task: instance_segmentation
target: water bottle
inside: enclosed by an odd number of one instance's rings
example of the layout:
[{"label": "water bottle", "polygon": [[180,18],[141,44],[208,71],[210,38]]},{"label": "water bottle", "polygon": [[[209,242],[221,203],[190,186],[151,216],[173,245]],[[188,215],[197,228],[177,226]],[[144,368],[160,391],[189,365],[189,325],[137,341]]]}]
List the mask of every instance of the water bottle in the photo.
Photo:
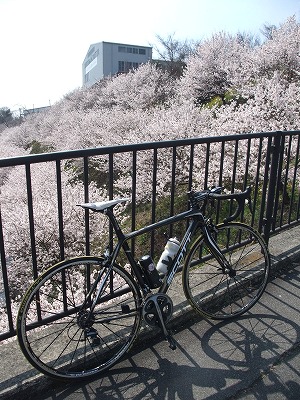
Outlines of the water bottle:
[{"label": "water bottle", "polygon": [[142,269],[150,287],[152,289],[160,287],[160,286],[162,282],[159,276],[158,272],[155,267],[155,265],[152,259],[149,255],[144,255],[139,261],[140,266],[141,265]]},{"label": "water bottle", "polygon": [[163,275],[165,275],[167,272],[172,263],[172,262],[176,255],[178,251],[180,246],[180,242],[175,238],[170,238],[167,242],[164,250],[157,264],[156,268],[159,273]]}]

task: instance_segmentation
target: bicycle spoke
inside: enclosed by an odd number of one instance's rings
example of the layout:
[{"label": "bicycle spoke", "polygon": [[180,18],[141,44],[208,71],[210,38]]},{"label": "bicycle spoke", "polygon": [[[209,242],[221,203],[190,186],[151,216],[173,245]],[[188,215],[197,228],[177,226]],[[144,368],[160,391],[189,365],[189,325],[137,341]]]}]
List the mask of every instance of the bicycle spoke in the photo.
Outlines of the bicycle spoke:
[{"label": "bicycle spoke", "polygon": [[[83,258],[61,262],[45,273],[38,283],[32,285],[31,291],[25,300],[22,313],[18,319],[20,344],[27,358],[36,368],[53,377],[60,378],[77,378],[92,375],[110,367],[126,352],[135,338],[140,324],[141,313],[140,306],[141,302],[139,290],[129,274],[118,266],[113,266],[113,274],[106,268],[101,267],[101,260],[93,257],[81,257]],[[93,293],[88,293],[88,282]],[[89,309],[93,303],[93,310]]]},{"label": "bicycle spoke", "polygon": [[[229,264],[230,268],[225,267],[223,268],[217,264],[216,260],[198,257],[201,254],[209,255],[210,249],[205,244],[203,239],[199,239],[192,248],[183,270],[183,277],[184,289],[186,296],[196,310],[205,316],[217,319],[229,318],[242,314],[253,306],[258,300],[263,292],[266,285],[269,273],[270,261],[268,252],[263,240],[252,228],[240,223],[230,223],[221,225],[217,227],[216,241],[224,256]],[[216,274],[216,268],[220,269]]]}]

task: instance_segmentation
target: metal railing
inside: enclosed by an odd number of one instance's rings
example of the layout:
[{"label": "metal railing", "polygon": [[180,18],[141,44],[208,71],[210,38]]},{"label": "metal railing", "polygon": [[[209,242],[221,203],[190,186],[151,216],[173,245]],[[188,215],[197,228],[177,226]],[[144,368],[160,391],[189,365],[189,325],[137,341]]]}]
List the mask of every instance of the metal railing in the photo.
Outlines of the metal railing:
[{"label": "metal railing", "polygon": [[[24,183],[24,196],[21,200],[16,197],[14,205],[0,197],[0,254],[2,277],[0,274],[0,306],[2,322],[1,341],[15,334],[15,316],[16,298],[22,295],[12,278],[21,271],[12,271],[14,255],[10,254],[11,249],[7,232],[10,222],[6,217],[7,207],[14,207],[17,212],[21,206],[26,219],[25,230],[27,230],[29,248],[22,249],[31,267],[31,279],[36,278],[40,270],[39,261],[40,250],[37,246],[36,235],[36,206],[39,200],[39,191],[33,178],[37,167],[46,165],[53,172],[51,182],[55,190],[49,194],[49,201],[55,201],[56,215],[56,236],[58,259],[63,259],[69,254],[66,250],[68,246],[65,233],[65,182],[63,176],[67,170],[69,182],[73,181],[74,186],[80,182],[79,197],[76,202],[90,201],[90,185],[101,189],[106,198],[111,198],[126,195],[131,197],[129,229],[134,230],[141,224],[141,214],[147,218],[148,223],[154,222],[163,216],[173,215],[182,207],[187,206],[186,192],[193,188],[201,190],[214,184],[224,186],[228,191],[242,190],[251,184],[253,213],[244,213],[242,218],[264,234],[266,241],[276,232],[299,222],[300,207],[299,186],[300,179],[298,169],[300,131],[293,131],[221,136],[116,146],[70,151],[58,152],[20,157],[0,159],[0,177],[6,177],[16,168]],[[90,254],[94,250],[91,235],[90,216],[86,211],[84,219],[83,253]],[[216,208],[216,218],[222,220],[222,207]],[[2,178],[0,191],[8,184],[6,178]],[[156,245],[153,236],[150,242],[152,254]]]}]

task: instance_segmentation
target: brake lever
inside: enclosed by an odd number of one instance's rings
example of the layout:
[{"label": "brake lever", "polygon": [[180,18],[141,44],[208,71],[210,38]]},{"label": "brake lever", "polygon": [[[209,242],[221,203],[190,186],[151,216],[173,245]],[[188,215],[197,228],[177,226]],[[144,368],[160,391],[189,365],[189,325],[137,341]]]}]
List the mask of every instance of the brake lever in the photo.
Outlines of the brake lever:
[{"label": "brake lever", "polygon": [[226,199],[235,198],[233,199],[237,201],[237,207],[234,213],[230,216],[224,219],[224,222],[229,222],[234,220],[243,212],[245,204],[245,201],[248,200],[248,203],[251,214],[252,212],[252,206],[250,192],[251,194],[251,187],[248,187],[245,192],[243,192],[239,195],[234,195],[223,196],[223,198],[228,198]]}]

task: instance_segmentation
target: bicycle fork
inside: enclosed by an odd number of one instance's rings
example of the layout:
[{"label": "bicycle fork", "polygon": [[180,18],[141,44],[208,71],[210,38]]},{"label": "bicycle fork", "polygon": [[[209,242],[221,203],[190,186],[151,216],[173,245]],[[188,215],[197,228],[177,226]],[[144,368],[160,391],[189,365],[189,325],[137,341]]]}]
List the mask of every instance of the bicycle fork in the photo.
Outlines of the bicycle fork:
[{"label": "bicycle fork", "polygon": [[205,224],[202,228],[203,235],[204,233],[205,242],[211,252],[220,265],[221,268],[223,273],[228,275],[231,279],[232,278],[236,276],[236,272],[232,267],[231,265],[221,251],[217,243],[211,234],[207,226]]}]

